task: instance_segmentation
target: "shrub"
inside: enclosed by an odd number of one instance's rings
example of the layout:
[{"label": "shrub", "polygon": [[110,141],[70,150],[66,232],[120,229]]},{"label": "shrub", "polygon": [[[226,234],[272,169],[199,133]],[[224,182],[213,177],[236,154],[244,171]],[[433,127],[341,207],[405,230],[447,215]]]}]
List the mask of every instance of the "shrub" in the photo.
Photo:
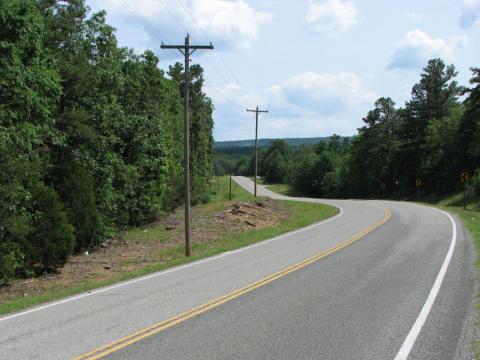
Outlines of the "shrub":
[{"label": "shrub", "polygon": [[474,192],[477,197],[480,197],[480,168],[477,168],[474,172],[474,173],[471,180],[471,186]]},{"label": "shrub", "polygon": [[59,192],[64,203],[69,222],[74,226],[75,242],[74,251],[78,252],[96,245],[100,244],[104,236],[105,230],[101,217],[97,208],[92,179],[86,170],[72,159],[62,167],[62,171],[63,177],[60,186]]},{"label": "shrub", "polygon": [[18,245],[14,243],[9,242],[0,244],[0,286],[7,285],[12,278],[20,271],[24,269],[24,255],[21,251]]},{"label": "shrub", "polygon": [[31,233],[27,237],[27,246],[30,248],[28,261],[31,268],[38,273],[44,271],[54,271],[65,263],[66,259],[72,252],[74,244],[74,229],[72,225],[68,223],[67,216],[56,192],[42,183],[38,183],[32,191],[32,195],[33,217],[32,222],[33,228]]}]

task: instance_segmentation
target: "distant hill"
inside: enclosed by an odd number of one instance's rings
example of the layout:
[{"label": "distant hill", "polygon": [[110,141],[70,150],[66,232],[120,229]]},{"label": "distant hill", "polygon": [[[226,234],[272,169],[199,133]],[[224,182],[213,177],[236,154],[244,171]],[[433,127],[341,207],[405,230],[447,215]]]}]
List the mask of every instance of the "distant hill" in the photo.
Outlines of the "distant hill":
[{"label": "distant hill", "polygon": [[[215,149],[238,148],[249,148],[254,147],[255,141],[254,139],[250,140],[223,141],[215,142]],[[313,138],[288,138],[282,139],[290,143],[288,144],[292,146],[309,145],[316,144],[322,141],[327,141],[330,137],[315,137]],[[270,139],[258,139],[258,147],[266,147],[270,146],[272,142],[277,139]]]}]

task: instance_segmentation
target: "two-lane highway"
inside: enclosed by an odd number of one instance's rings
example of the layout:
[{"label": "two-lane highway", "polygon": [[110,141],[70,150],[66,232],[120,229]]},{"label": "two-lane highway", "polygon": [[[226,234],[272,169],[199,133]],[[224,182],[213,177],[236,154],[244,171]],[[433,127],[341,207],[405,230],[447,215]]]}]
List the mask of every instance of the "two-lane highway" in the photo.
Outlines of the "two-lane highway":
[{"label": "two-lane highway", "polygon": [[[337,216],[319,224],[252,246],[71,298],[0,318],[0,359],[65,359],[70,358],[159,359],[396,359],[465,359],[471,358],[470,345],[473,335],[474,255],[471,242],[466,238],[462,226],[448,215],[428,207],[400,202],[323,200],[339,208]],[[237,176],[236,182],[251,191],[252,181]],[[285,199],[259,186],[259,194]],[[320,201],[315,199],[291,199],[305,201]]]}]

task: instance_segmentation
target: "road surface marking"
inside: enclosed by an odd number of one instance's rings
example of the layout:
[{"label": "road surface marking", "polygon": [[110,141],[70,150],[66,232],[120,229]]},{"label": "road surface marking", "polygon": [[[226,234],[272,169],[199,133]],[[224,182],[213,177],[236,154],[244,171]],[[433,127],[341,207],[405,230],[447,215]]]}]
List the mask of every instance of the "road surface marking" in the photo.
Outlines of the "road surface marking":
[{"label": "road surface marking", "polygon": [[35,312],[43,310],[66,303],[102,293],[139,282],[165,275],[172,272],[185,269],[230,255],[236,253],[244,251],[258,246],[262,246],[268,243],[311,229],[337,219],[343,215],[343,210],[341,207],[334,205],[328,205],[335,207],[339,210],[339,213],[334,216],[327,219],[302,228],[278,236],[267,240],[262,241],[234,250],[224,252],[214,256],[199,260],[193,262],[157,272],[113,285],[70,297],[41,306],[0,318],[0,322],[19,317]]},{"label": "road surface marking", "polygon": [[441,267],[431,290],[422,308],[420,313],[408,334],[394,360],[406,360],[410,353],[423,326],[431,310],[440,289],[446,273],[455,248],[457,233],[456,225],[454,219],[447,212],[440,210],[434,209],[446,215],[451,221],[453,228],[452,237],[448,252]]},{"label": "road surface marking", "polygon": [[371,205],[380,208],[384,211],[384,216],[376,223],[370,227],[358,233],[351,238],[342,242],[335,246],[277,272],[239,289],[194,308],[164,321],[160,322],[131,334],[121,339],[93,350],[74,359],[74,360],[99,359],[139,341],[203,313],[209,310],[217,307],[240,296],[272,282],[332,254],[362,238],[388,221],[392,215],[388,209],[375,205]]}]

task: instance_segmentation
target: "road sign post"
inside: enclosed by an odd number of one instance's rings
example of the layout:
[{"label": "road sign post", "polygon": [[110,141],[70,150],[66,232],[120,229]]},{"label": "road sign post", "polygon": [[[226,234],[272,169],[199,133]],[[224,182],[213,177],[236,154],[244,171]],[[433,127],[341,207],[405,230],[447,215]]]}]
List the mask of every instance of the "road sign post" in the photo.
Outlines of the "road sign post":
[{"label": "road sign post", "polygon": [[467,172],[462,172],[460,177],[463,184],[463,207],[465,211],[466,209],[466,193],[467,183],[469,179],[469,176]]},{"label": "road sign post", "polygon": [[421,180],[420,179],[416,179],[417,196],[417,201],[421,200],[420,199],[420,188],[423,184]]}]

